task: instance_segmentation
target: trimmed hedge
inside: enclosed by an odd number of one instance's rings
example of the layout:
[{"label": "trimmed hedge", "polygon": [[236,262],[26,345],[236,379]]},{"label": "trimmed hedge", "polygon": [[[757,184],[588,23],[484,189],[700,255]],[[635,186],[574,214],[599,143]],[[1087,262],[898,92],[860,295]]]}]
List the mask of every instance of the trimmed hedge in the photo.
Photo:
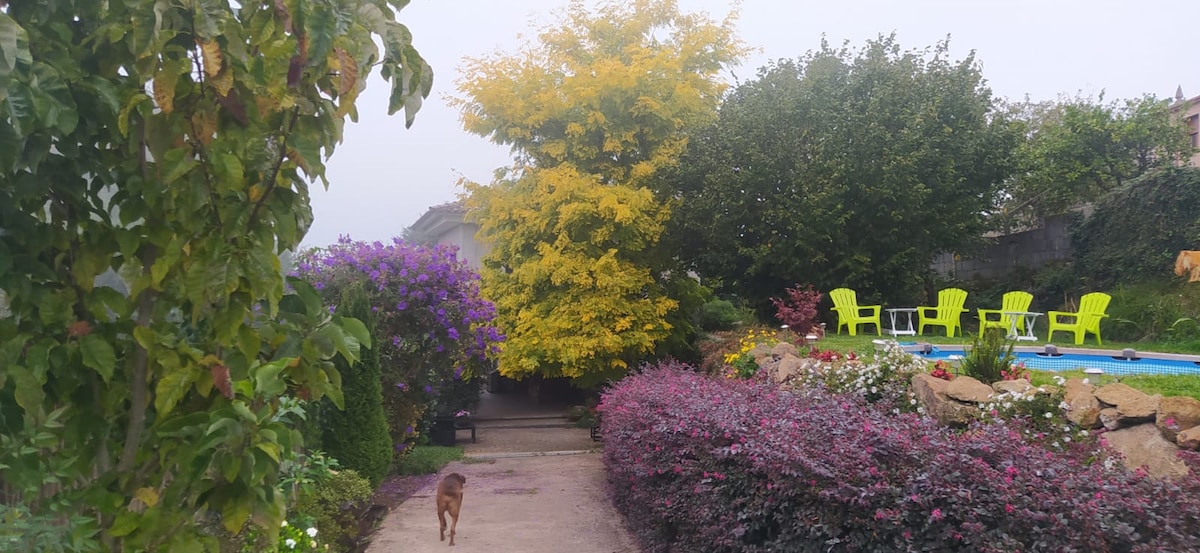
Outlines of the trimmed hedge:
[{"label": "trimmed hedge", "polygon": [[[335,365],[341,375],[345,409],[339,410],[327,398],[323,403],[321,421],[323,433],[321,441],[326,453],[338,460],[341,467],[353,470],[370,482],[372,488],[378,487],[392,466],[392,443],[383,406],[379,346],[376,342],[369,348],[364,345],[361,349],[359,362],[351,366],[340,356],[335,359]],[[340,314],[357,318],[369,326],[376,341],[371,307],[366,297],[359,292],[349,292],[344,295],[344,304],[338,308]]]},{"label": "trimmed hedge", "polygon": [[[611,497],[646,551],[762,552],[799,551],[1200,551],[1200,481],[1195,476],[1169,483],[1111,467],[1100,452],[1081,445],[1060,454],[1023,442],[1016,425],[983,425],[959,434],[917,415],[896,415],[848,396],[836,396],[820,390],[791,394],[761,383],[706,377],[673,362],[628,377],[606,392],[601,405],[604,454]],[[1197,455],[1185,454],[1196,471]]]}]

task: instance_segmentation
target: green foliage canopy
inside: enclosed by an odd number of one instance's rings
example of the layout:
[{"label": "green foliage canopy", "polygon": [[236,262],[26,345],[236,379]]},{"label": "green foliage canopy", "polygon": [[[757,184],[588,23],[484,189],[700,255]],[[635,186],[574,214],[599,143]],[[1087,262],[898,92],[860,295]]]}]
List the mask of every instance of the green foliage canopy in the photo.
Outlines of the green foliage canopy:
[{"label": "green foliage canopy", "polygon": [[1073,206],[1092,202],[1130,180],[1157,168],[1168,166],[1192,154],[1183,122],[1171,116],[1169,101],[1148,97],[1104,103],[1102,95],[1098,101],[1083,97],[1063,98],[1056,102],[1033,103],[1028,101],[1009,105],[1007,111],[1024,129],[1026,136],[1017,151],[1016,173],[1005,185],[1006,196],[1001,214],[1004,224],[1018,223],[1063,212]]},{"label": "green foliage canopy", "polygon": [[497,304],[497,322],[508,337],[498,360],[501,374],[518,377],[535,374],[572,377],[588,383],[622,373],[631,364],[692,329],[678,307],[699,297],[697,285],[672,265],[671,254],[658,246],[671,206],[656,200],[647,186],[663,168],[676,163],[687,142],[683,130],[712,118],[724,87],[717,73],[744,55],[745,48],[733,34],[731,20],[719,24],[702,15],[681,14],[674,0],[631,2],[607,2],[594,14],[578,1],[570,3],[559,26],[542,31],[539,42],[517,52],[468,61],[466,76],[459,84],[463,97],[457,101],[466,130],[512,146],[518,164],[491,186],[468,185],[472,214],[481,224],[480,238],[493,246],[482,267],[484,294]]},{"label": "green foliage canopy", "polygon": [[832,48],[827,44],[797,60],[780,60],[760,70],[758,78],[738,86],[723,102],[717,122],[696,132],[676,174],[661,181],[660,195],[678,201],[669,233],[681,256],[699,273],[760,304],[797,280],[813,283],[820,291],[847,285],[870,297],[908,299],[937,253],[970,249],[985,229],[985,213],[993,207],[998,185],[1006,175],[1017,136],[1005,119],[998,116],[973,55],[951,62],[945,41],[927,50],[902,50],[893,37],[882,37],[857,50]]},{"label": "green foliage canopy", "polygon": [[1079,272],[1088,279],[1089,286],[1105,289],[1116,284],[1166,278],[1172,274],[1176,257],[1180,251],[1200,249],[1200,169],[1192,167],[1171,167],[1143,175],[1105,194],[1095,203],[1095,211],[1071,232]]},{"label": "green foliage canopy", "polygon": [[[0,1],[0,288],[8,296],[10,314],[0,321],[0,475],[13,501],[63,534],[58,542],[78,551],[216,550],[215,526],[237,533],[248,521],[277,530],[285,501],[277,489],[279,465],[300,444],[296,433],[278,412],[280,396],[342,399],[335,355],[354,360],[370,339],[361,323],[328,313],[312,286],[282,279],[277,253],[297,247],[311,220],[308,181],[324,177],[324,162],[340,139],[345,117],[356,117],[354,101],[375,66],[393,84],[389,111],[405,110],[409,123],[430,89],[432,74],[411,44],[411,33],[394,18],[405,1],[287,0],[268,2],[128,0],[93,2]],[[113,269],[121,276],[115,287],[95,286],[97,277]]]}]

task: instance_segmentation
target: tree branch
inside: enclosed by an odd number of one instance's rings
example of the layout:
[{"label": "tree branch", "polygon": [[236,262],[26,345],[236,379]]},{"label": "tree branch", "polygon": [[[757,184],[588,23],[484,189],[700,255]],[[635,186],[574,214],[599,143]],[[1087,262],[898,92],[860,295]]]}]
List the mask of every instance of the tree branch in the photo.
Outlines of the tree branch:
[{"label": "tree branch", "polygon": [[279,148],[279,154],[266,185],[266,189],[253,207],[247,222],[248,227],[254,224],[257,214],[273,190],[276,185],[276,179],[286,155],[288,138],[295,127],[298,118],[299,106],[294,107],[289,121],[286,123],[287,129],[285,130],[281,127],[282,137]]}]

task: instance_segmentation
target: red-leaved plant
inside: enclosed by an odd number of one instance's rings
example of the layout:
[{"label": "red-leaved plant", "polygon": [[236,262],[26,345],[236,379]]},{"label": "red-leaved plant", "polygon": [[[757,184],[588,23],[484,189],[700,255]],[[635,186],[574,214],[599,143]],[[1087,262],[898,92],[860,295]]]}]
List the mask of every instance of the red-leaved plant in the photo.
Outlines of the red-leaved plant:
[{"label": "red-leaved plant", "polygon": [[931,376],[948,381],[953,379],[953,375],[947,370],[948,364],[944,361],[939,360],[935,364],[933,369],[931,372]]},{"label": "red-leaved plant", "polygon": [[793,288],[786,288],[786,299],[773,298],[769,299],[777,309],[776,318],[802,337],[807,334],[814,326],[817,315],[817,307],[824,295],[813,288],[811,284],[803,285],[798,284]]},{"label": "red-leaved plant", "polygon": [[1142,473],[1106,468],[1108,455],[1093,444],[1072,444],[1060,453],[1025,441],[1020,421],[976,425],[968,432],[953,431],[918,415],[898,415],[850,395],[838,396],[819,388],[785,392],[765,382],[709,378],[674,362],[668,367],[648,367],[607,390],[600,406],[609,492],[645,551],[761,552],[766,551],[1128,551],[1200,551],[1200,456],[1193,452],[1180,453],[1194,473],[1171,481],[1152,480]]}]

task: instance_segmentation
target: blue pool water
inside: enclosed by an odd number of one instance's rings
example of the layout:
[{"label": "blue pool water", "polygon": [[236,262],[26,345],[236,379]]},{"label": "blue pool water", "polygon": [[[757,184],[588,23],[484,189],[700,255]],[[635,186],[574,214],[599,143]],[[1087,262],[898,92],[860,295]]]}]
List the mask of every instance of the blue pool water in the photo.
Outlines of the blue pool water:
[{"label": "blue pool water", "polygon": [[[1147,357],[1128,359],[1120,357],[1121,352],[1113,352],[1115,356],[1066,353],[1050,356],[1040,352],[1014,352],[1017,362],[1023,362],[1027,368],[1038,370],[1060,371],[1087,368],[1097,368],[1103,370],[1105,374],[1200,374],[1200,361],[1155,358]],[[960,356],[964,353],[959,350],[941,350],[934,346],[931,353],[926,354],[914,352],[923,358],[931,360],[949,360],[950,356]]]}]

